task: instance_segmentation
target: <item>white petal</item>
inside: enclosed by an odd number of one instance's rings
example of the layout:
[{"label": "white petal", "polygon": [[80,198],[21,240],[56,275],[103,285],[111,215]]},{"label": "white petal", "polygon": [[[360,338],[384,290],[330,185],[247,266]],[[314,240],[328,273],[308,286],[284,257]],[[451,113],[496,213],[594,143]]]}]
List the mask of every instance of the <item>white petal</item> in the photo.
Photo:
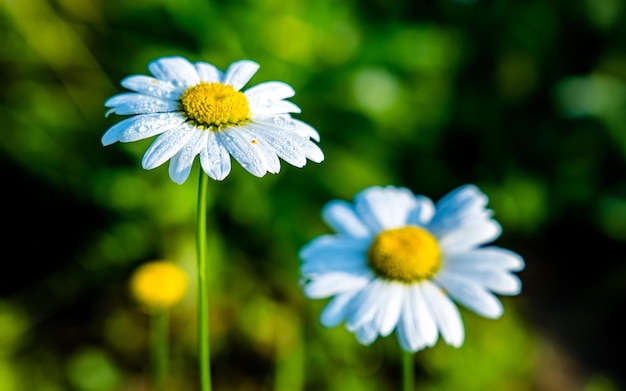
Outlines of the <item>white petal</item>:
[{"label": "white petal", "polygon": [[275,115],[268,117],[264,116],[256,117],[252,116],[254,122],[277,128],[283,130],[295,133],[303,137],[312,139],[319,142],[319,133],[311,126],[303,122],[290,117],[287,113],[284,115]]},{"label": "white petal", "polygon": [[242,131],[247,134],[252,141],[252,145],[258,150],[259,155],[264,157],[266,167],[268,172],[275,174],[280,171],[280,161],[275,150],[275,148],[262,137],[257,130],[248,125]]},{"label": "white petal", "polygon": [[330,273],[318,276],[317,276],[306,283],[304,287],[304,292],[307,297],[312,298],[321,298],[330,296],[348,291],[358,290],[366,286],[372,278],[371,272],[366,274],[338,273]]},{"label": "white petal", "polygon": [[351,203],[341,200],[334,200],[329,202],[323,207],[321,212],[323,220],[334,230],[338,233],[354,237],[370,237],[374,234],[369,231],[368,227],[364,224],[356,214]]},{"label": "white petal", "polygon": [[294,131],[301,135],[312,139],[316,141],[320,140],[319,134],[315,128],[306,123],[296,119],[291,119],[295,126]]},{"label": "white petal", "polygon": [[387,287],[385,281],[379,278],[374,278],[369,285],[363,288],[351,303],[350,309],[347,318],[348,318],[346,326],[349,331],[354,331],[368,323],[372,324],[372,327],[376,328],[376,314],[383,309],[386,304],[380,299],[384,299],[384,291]]},{"label": "white petal", "polygon": [[264,140],[264,142],[272,148],[277,155],[288,163],[296,167],[303,167],[306,163],[306,156],[300,151],[304,148],[301,146],[305,143],[310,143],[310,141],[292,133],[284,132],[280,134],[273,128],[263,126],[265,125],[254,125],[260,128],[254,133],[258,138]]},{"label": "white petal", "polygon": [[478,219],[449,229],[439,236],[439,244],[442,250],[452,253],[470,250],[478,246],[492,241],[499,237],[502,231],[501,226],[494,220],[486,220]]},{"label": "white petal", "polygon": [[260,66],[256,63],[252,61],[246,60],[242,60],[233,63],[229,66],[225,73],[223,83],[232,85],[236,90],[240,90],[252,77],[256,73]]},{"label": "white petal", "polygon": [[250,130],[257,138],[265,140],[272,150],[285,161],[297,167],[303,167],[306,163],[306,159],[318,163],[324,160],[324,155],[320,148],[306,137],[304,137],[300,134],[292,131],[285,131],[285,130],[270,124],[266,121],[258,121],[254,118],[251,123],[246,125],[244,128]]},{"label": "white petal", "polygon": [[292,132],[287,132],[268,125],[253,122],[245,127],[250,130],[258,139],[262,140],[282,159],[296,167],[302,167],[306,164],[307,158],[315,162],[319,162],[323,160],[323,154],[317,145],[308,139]]},{"label": "white petal", "polygon": [[495,296],[483,289],[481,285],[457,275],[442,270],[435,278],[446,290],[452,298],[474,312],[488,318],[497,318],[501,316],[503,312],[503,307],[501,303]]},{"label": "white petal", "polygon": [[405,299],[406,290],[404,285],[396,282],[387,282],[385,288],[381,290],[381,296],[379,301],[382,305],[376,316],[376,328],[381,336],[388,336],[395,328],[398,322]]},{"label": "white petal", "polygon": [[221,82],[223,75],[221,71],[218,68],[211,64],[203,62],[196,62],[195,64],[196,70],[198,74],[200,80],[206,82]]},{"label": "white petal", "polygon": [[107,130],[102,138],[102,144],[106,146],[118,141],[123,142],[130,142],[145,139],[172,129],[182,124],[186,119],[178,113],[158,113],[154,114],[139,115],[131,117],[119,122]]},{"label": "white petal", "polygon": [[426,301],[421,284],[414,284],[408,288],[408,293],[405,299],[401,317],[397,327],[397,335],[401,345],[404,349],[413,352],[432,346],[436,343],[438,336],[438,329],[434,318],[430,311],[428,303]]},{"label": "white petal", "polygon": [[432,218],[435,213],[435,208],[434,204],[430,198],[423,196],[415,196],[415,205],[407,217],[407,225],[425,226]]},{"label": "white petal", "polygon": [[276,81],[271,81],[262,83],[261,83],[246,90],[244,94],[247,98],[249,102],[266,101],[264,100],[273,101],[277,101],[289,98],[295,95],[295,90],[287,83]]},{"label": "white petal", "polygon": [[372,240],[365,238],[356,238],[344,237],[333,235],[323,235],[314,239],[302,248],[299,255],[305,262],[320,260],[335,260],[344,257],[355,258],[359,258],[364,265],[367,261],[367,250]]},{"label": "white petal", "polygon": [[421,284],[426,301],[428,303],[429,309],[435,320],[442,336],[446,343],[455,347],[461,346],[464,339],[464,327],[458,309],[455,305],[438,287],[427,281]]},{"label": "white petal", "polygon": [[367,346],[372,344],[376,339],[378,335],[378,331],[373,325],[369,323],[365,323],[360,327],[354,330],[357,340],[362,344]]},{"label": "white petal", "polygon": [[499,294],[508,295],[516,295],[520,293],[522,284],[518,277],[502,269],[457,269],[446,267],[445,272],[457,275],[463,278],[474,282],[487,289]]},{"label": "white petal", "polygon": [[178,110],[179,104],[178,102],[171,100],[163,100],[158,98],[137,93],[121,93],[112,97],[105,102],[105,107],[114,107],[111,111],[119,115],[139,114],[158,113],[173,112]]},{"label": "white petal", "polygon": [[325,258],[319,257],[309,258],[303,261],[300,268],[301,274],[305,276],[313,276],[321,274],[334,272],[355,273],[363,273],[368,270],[368,267],[363,256],[360,254],[352,252],[353,253],[339,254],[332,254],[332,257]]},{"label": "white petal", "polygon": [[159,166],[165,162],[184,147],[190,138],[194,133],[194,128],[190,125],[184,124],[184,125],[164,133],[157,138],[147,150],[142,160],[142,165],[144,169],[152,169]]},{"label": "white petal", "polygon": [[180,184],[184,183],[189,176],[195,158],[206,143],[206,139],[207,131],[195,130],[187,143],[179,152],[174,155],[170,161],[169,168],[169,176],[174,182]]},{"label": "white petal", "polygon": [[230,155],[228,151],[221,143],[218,139],[216,132],[210,131],[206,131],[207,136],[205,140],[207,145],[200,151],[200,160],[203,170],[212,178],[220,181],[227,177],[231,170],[231,164]]},{"label": "white petal", "polygon": [[339,325],[345,318],[349,304],[353,297],[360,291],[355,290],[336,295],[327,305],[322,312],[320,318],[321,323],[326,327],[333,327]]},{"label": "white petal", "polygon": [[253,143],[253,139],[242,132],[240,128],[232,128],[216,132],[218,140],[241,165],[245,169],[249,172],[258,177],[263,177],[268,170],[266,159],[264,155]]},{"label": "white petal", "polygon": [[251,101],[250,110],[255,116],[267,116],[284,114],[291,113],[300,113],[301,109],[293,103],[288,101],[281,100],[281,101],[252,102]]},{"label": "white petal", "polygon": [[411,302],[414,306],[416,326],[420,342],[424,346],[430,347],[434,345],[438,338],[439,331],[434,317],[431,311],[424,292],[424,288],[422,284],[416,284],[411,287],[410,292]]},{"label": "white petal", "polygon": [[406,225],[407,217],[415,205],[415,199],[413,193],[409,190],[405,188],[398,188],[390,186],[382,188],[374,186],[357,193],[354,199],[355,209],[363,222],[374,232],[379,232],[383,230],[400,227]]},{"label": "white petal", "polygon": [[173,83],[175,87],[188,87],[198,84],[200,80],[195,67],[185,58],[177,56],[171,57],[164,57],[149,63],[148,67],[150,71],[157,79]]},{"label": "white petal", "polygon": [[487,247],[477,248],[470,251],[446,255],[446,268],[466,270],[467,269],[499,269],[515,271],[523,270],[525,265],[522,257],[518,254],[509,250],[495,246],[489,246]]},{"label": "white petal", "polygon": [[175,87],[172,83],[159,80],[155,78],[143,75],[133,75],[127,77],[121,81],[121,85],[126,88],[143,94],[148,95],[167,100],[175,100],[179,99],[182,92],[184,91],[184,87]]},{"label": "white petal", "polygon": [[453,229],[457,229],[462,226],[480,221],[488,221],[492,215],[491,211],[485,208],[487,204],[488,200],[487,196],[483,193],[474,185],[464,185],[450,192],[440,199],[436,204],[436,214],[428,225],[428,230],[438,237]]}]

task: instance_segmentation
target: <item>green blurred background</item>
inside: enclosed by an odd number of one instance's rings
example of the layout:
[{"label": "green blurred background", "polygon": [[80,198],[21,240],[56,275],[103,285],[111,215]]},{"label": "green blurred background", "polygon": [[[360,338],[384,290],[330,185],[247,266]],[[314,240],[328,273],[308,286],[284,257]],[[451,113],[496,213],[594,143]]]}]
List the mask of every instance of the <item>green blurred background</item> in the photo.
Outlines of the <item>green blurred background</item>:
[{"label": "green blurred background", "polygon": [[262,66],[249,85],[271,80],[284,80],[298,91],[292,100],[304,110],[298,117],[319,130],[326,161],[299,169],[284,164],[280,173],[257,179],[236,165],[227,180],[209,183],[209,232],[211,335],[214,390],[341,391],[399,390],[400,358],[395,334],[364,348],[343,327],[324,329],[318,316],[326,301],[305,299],[298,284],[299,248],[328,229],[319,216],[320,208],[331,199],[348,199],[369,185],[399,185],[436,199],[460,184],[475,183],[485,191],[505,233],[494,243],[519,252],[527,261],[521,296],[503,299],[506,313],[500,320],[487,320],[463,309],[467,340],[460,350],[441,343],[416,355],[418,391],[522,390],[609,391],[626,389],[623,354],[626,343],[621,318],[626,302],[626,4],[621,0],[443,0],[423,1],[287,0],[211,1],[189,0],[0,0],[0,167],[3,183],[3,270],[0,274],[0,391],[149,391],[148,318],[128,294],[129,277],[140,264],[155,259],[171,259],[186,268],[192,289],[171,312],[171,390],[197,390],[197,370],[194,233],[198,164],[184,185],[169,181],[166,165],[151,171],[141,170],[141,156],[152,140],[101,147],[101,134],[124,117],[104,117],[104,100],[124,90],[118,83],[129,74],[147,74],[147,63],[160,56],[180,55],[225,69],[232,60],[252,59]]}]

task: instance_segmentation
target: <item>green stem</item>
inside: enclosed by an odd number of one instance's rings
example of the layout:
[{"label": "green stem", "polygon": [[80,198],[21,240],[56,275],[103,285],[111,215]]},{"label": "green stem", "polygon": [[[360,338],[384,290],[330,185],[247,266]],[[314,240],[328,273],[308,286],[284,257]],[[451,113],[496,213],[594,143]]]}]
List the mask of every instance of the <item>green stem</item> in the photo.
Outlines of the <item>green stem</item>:
[{"label": "green stem", "polygon": [[402,349],[402,360],[403,384],[402,391],[415,391],[414,380],[414,357],[412,352]]},{"label": "green stem", "polygon": [[208,177],[201,168],[200,173],[198,195],[196,236],[197,244],[198,270],[198,332],[199,354],[199,370],[201,391],[211,391],[211,386],[209,332],[208,293],[207,281],[206,240],[206,198]]},{"label": "green stem", "polygon": [[150,321],[151,323],[150,332],[151,346],[153,383],[155,391],[166,391],[166,385],[168,369],[168,344],[169,326],[168,322],[169,313],[167,309],[158,309],[151,313]]}]

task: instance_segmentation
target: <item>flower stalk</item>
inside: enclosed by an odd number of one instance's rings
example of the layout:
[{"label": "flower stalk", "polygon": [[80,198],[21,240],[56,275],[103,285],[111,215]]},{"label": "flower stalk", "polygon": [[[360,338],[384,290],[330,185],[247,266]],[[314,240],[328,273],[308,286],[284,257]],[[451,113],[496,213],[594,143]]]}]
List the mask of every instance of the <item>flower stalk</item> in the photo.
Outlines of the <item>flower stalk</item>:
[{"label": "flower stalk", "polygon": [[402,350],[402,391],[414,391],[414,357],[413,353],[404,349],[400,349]]},{"label": "flower stalk", "polygon": [[211,379],[209,329],[208,294],[206,247],[206,200],[208,176],[200,169],[198,191],[197,218],[196,235],[197,247],[198,281],[198,333],[199,355],[199,371],[201,391],[211,391]]}]

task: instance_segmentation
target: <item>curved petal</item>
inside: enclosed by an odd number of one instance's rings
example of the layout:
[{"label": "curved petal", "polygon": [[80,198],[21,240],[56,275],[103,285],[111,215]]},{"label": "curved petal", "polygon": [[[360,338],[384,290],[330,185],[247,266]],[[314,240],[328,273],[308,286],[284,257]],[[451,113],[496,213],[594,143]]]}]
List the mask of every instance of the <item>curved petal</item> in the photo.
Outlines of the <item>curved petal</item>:
[{"label": "curved petal", "polygon": [[320,322],[326,327],[333,327],[339,325],[345,319],[350,302],[359,291],[357,290],[337,294],[327,305],[323,310],[320,316]]},{"label": "curved petal", "polygon": [[150,71],[157,79],[170,82],[176,87],[188,87],[198,84],[200,80],[195,67],[185,58],[178,56],[174,56],[170,57],[163,57],[149,63],[148,67]]},{"label": "curved petal", "polygon": [[194,130],[191,125],[184,124],[184,125],[164,133],[159,136],[146,151],[142,160],[142,165],[144,169],[152,169],[157,167],[164,163],[183,148],[194,133]]},{"label": "curved petal", "polygon": [[319,133],[311,126],[303,122],[290,117],[288,114],[280,115],[273,115],[269,117],[265,116],[254,116],[254,112],[252,118],[253,122],[261,124],[282,130],[295,133],[305,138],[309,138],[319,142]]},{"label": "curved petal", "polygon": [[449,274],[453,274],[462,278],[473,282],[493,292],[505,295],[516,295],[520,293],[522,285],[520,279],[516,276],[503,269],[468,269],[462,270],[446,267],[445,270],[440,271]]},{"label": "curved petal", "polygon": [[260,67],[258,63],[248,60],[242,60],[235,62],[231,63],[225,73],[223,83],[232,85],[235,90],[240,90],[250,80]]},{"label": "curved petal", "polygon": [[112,107],[111,112],[115,113],[119,115],[139,114],[158,113],[173,112],[178,110],[179,104],[178,102],[171,100],[165,100],[150,96],[138,93],[121,93],[112,97],[105,102],[105,107]]},{"label": "curved petal", "polygon": [[322,298],[338,294],[349,291],[358,290],[367,285],[372,278],[371,271],[363,274],[343,273],[329,273],[318,276],[309,280],[304,286],[304,292],[307,297],[312,298]]},{"label": "curved petal", "polygon": [[288,163],[296,167],[303,167],[306,163],[307,159],[318,163],[324,160],[324,155],[320,148],[307,138],[295,132],[283,131],[282,129],[254,120],[243,127],[260,140],[264,140],[271,150]]},{"label": "curved petal", "polygon": [[327,203],[322,209],[321,214],[324,221],[333,229],[338,233],[341,234],[357,238],[365,238],[370,237],[374,234],[368,228],[360,219],[355,212],[351,204],[342,200],[334,200]]},{"label": "curved petal", "polygon": [[212,178],[220,181],[227,177],[231,170],[231,164],[230,155],[227,149],[222,145],[214,131],[206,131],[206,144],[200,153],[200,160],[203,170]]},{"label": "curved petal", "polygon": [[195,67],[199,77],[200,81],[209,82],[209,83],[214,82],[221,82],[223,77],[223,73],[219,69],[213,65],[205,62],[196,62]]},{"label": "curved petal", "polygon": [[446,254],[446,267],[455,270],[463,270],[474,269],[478,270],[487,269],[500,269],[514,271],[519,271],[524,269],[525,264],[523,258],[518,254],[509,250],[495,246],[490,246],[486,247],[478,248],[469,251],[451,254]]},{"label": "curved petal", "polygon": [[181,94],[184,90],[184,88],[174,86],[172,83],[159,80],[155,78],[143,75],[132,75],[125,78],[121,82],[122,86],[130,90],[147,95],[166,100],[174,100],[179,99]]},{"label": "curved petal", "polygon": [[193,130],[192,135],[185,146],[171,158],[169,166],[169,175],[173,182],[180,184],[184,183],[189,176],[195,158],[206,143],[206,132],[199,130]]},{"label": "curved petal", "polygon": [[216,132],[218,140],[229,152],[234,159],[239,162],[244,169],[258,177],[264,176],[268,170],[266,159],[265,155],[253,143],[255,139],[250,137],[238,128],[232,128]]},{"label": "curved petal", "polygon": [[388,229],[400,227],[406,225],[407,217],[410,212],[415,206],[415,199],[413,193],[409,190],[405,188],[398,188],[390,186],[386,187],[380,187],[374,186],[357,193],[354,199],[355,209],[363,222],[374,232],[379,232]]},{"label": "curved petal", "polygon": [[157,113],[155,114],[138,115],[126,119],[116,124],[107,130],[103,136],[101,141],[104,146],[117,142],[130,142],[145,139],[172,129],[184,123],[185,118],[178,113]]},{"label": "curved petal", "polygon": [[433,202],[430,198],[420,195],[415,197],[415,205],[407,217],[406,225],[425,226],[431,220],[435,213],[435,206]]},{"label": "curved petal", "polygon": [[324,156],[319,147],[309,140],[293,132],[285,132],[275,127],[257,123],[253,121],[244,128],[260,140],[264,140],[271,150],[281,158],[290,164],[296,167],[302,167],[306,164],[307,158],[315,162],[319,162],[323,160]]},{"label": "curved petal", "polygon": [[296,119],[291,118],[291,122],[295,125],[293,131],[305,137],[311,138],[316,141],[320,141],[320,136],[316,129],[306,123]]},{"label": "curved petal", "polygon": [[299,255],[302,260],[301,273],[306,276],[313,274],[335,271],[361,270],[361,267],[367,268],[367,249],[369,245],[369,240],[345,238],[341,238],[329,235],[323,235],[313,240],[302,248]]},{"label": "curved petal", "polygon": [[443,293],[440,289],[428,281],[424,281],[421,285],[424,296],[429,308],[430,312],[433,316],[444,341],[450,345],[457,347],[462,345],[464,338],[464,329],[460,314],[458,309],[448,296]]},{"label": "curved petal", "polygon": [[487,205],[488,200],[487,196],[483,193],[474,185],[465,185],[459,187],[442,197],[436,204],[436,214],[430,222],[428,228],[435,236],[439,236],[443,234],[447,231],[466,224],[466,223],[479,220],[482,221],[488,220],[491,216],[492,212],[484,207]]},{"label": "curved petal", "polygon": [[310,277],[326,273],[338,272],[362,274],[369,269],[364,259],[361,254],[354,252],[347,252],[344,254],[333,254],[332,257],[327,258],[317,257],[305,259],[302,263],[300,270],[302,275]]},{"label": "curved petal", "polygon": [[295,95],[295,90],[287,83],[275,81],[261,83],[246,90],[244,93],[249,102],[279,101],[280,100],[287,99]]},{"label": "curved petal", "polygon": [[250,110],[255,116],[267,116],[284,114],[293,113],[299,113],[302,111],[298,106],[291,102],[282,100],[277,101],[250,102]]},{"label": "curved petal", "polygon": [[436,322],[430,310],[424,294],[421,284],[414,284],[408,288],[409,291],[406,297],[402,311],[402,315],[397,327],[397,336],[403,349],[414,352],[434,345],[438,338],[438,330]]},{"label": "curved petal", "polygon": [[340,253],[344,251],[357,252],[365,256],[371,240],[367,238],[353,238],[327,234],[328,235],[322,235],[314,239],[302,248],[299,254],[301,258],[307,258],[316,257],[325,258],[330,256],[334,253]]},{"label": "curved petal", "polygon": [[367,323],[377,330],[376,323],[376,316],[379,311],[384,310],[386,303],[384,301],[387,282],[379,278],[374,278],[368,285],[361,290],[351,303],[347,319],[346,329],[353,332],[362,327]]},{"label": "curved petal", "polygon": [[373,325],[369,323],[365,323],[354,331],[357,339],[361,344],[368,346],[374,342],[378,336],[378,331]]},{"label": "curved petal", "polygon": [[252,145],[256,148],[259,154],[263,156],[266,163],[267,171],[270,173],[275,174],[279,172],[281,167],[279,159],[274,147],[269,143],[262,137],[260,137],[259,132],[253,130],[249,126],[241,130],[246,132],[252,141]]},{"label": "curved petal", "polygon": [[480,245],[491,242],[500,236],[502,229],[500,225],[494,220],[486,220],[479,219],[451,228],[439,235],[439,244],[442,250],[448,253],[452,253],[470,250]]},{"label": "curved petal", "polygon": [[380,308],[375,317],[375,326],[381,336],[386,337],[395,329],[401,314],[401,310],[404,304],[405,298],[407,292],[404,284],[391,281],[385,284],[385,288],[380,291],[379,303],[381,304]]},{"label": "curved petal", "polygon": [[483,289],[481,285],[455,274],[444,271],[437,274],[436,279],[446,290],[453,299],[476,313],[485,317],[494,319],[500,317],[503,312],[503,307],[501,303],[495,296]]},{"label": "curved petal", "polygon": [[255,129],[254,133],[257,138],[263,141],[272,148],[275,153],[283,160],[292,165],[299,168],[305,166],[307,159],[303,152],[302,154],[303,145],[310,141],[302,138],[292,133],[286,132],[279,134],[274,128],[266,127],[262,125],[255,125],[259,129]]}]

